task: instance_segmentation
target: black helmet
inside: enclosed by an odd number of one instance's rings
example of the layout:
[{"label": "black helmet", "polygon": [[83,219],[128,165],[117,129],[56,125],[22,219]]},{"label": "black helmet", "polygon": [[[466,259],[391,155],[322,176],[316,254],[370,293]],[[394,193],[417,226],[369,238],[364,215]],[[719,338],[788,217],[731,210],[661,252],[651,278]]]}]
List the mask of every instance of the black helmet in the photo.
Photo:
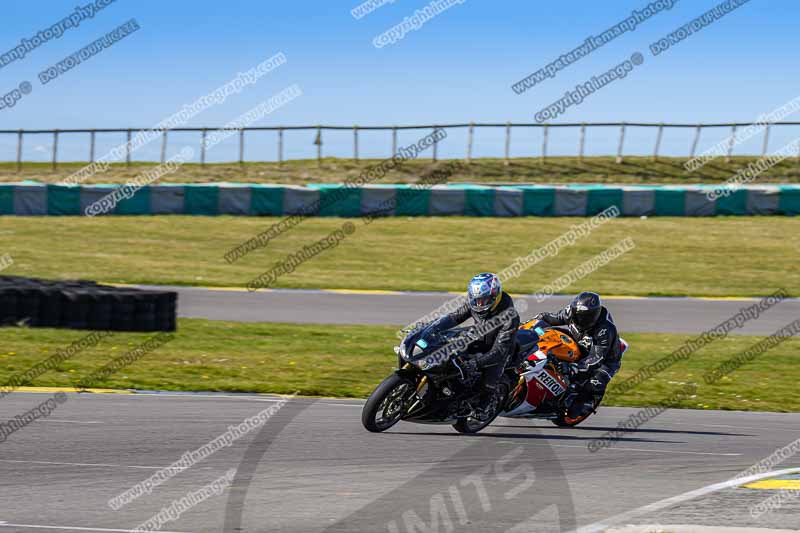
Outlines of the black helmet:
[{"label": "black helmet", "polygon": [[585,331],[591,329],[597,322],[600,317],[602,307],[599,294],[592,292],[582,292],[574,298],[570,305],[570,318],[572,323],[576,326],[579,331]]}]

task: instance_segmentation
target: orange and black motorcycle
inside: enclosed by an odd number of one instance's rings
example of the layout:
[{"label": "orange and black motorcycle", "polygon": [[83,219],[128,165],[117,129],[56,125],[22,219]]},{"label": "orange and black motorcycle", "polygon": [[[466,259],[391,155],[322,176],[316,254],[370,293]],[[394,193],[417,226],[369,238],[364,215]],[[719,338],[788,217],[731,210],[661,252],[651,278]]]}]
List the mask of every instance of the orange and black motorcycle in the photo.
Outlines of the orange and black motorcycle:
[{"label": "orange and black motorcycle", "polygon": [[[593,408],[589,414],[581,416],[570,412],[572,407],[579,399],[583,405],[582,393],[587,378],[570,377],[567,366],[578,361],[584,355],[567,327],[552,326],[542,321],[531,321],[520,326],[518,333],[518,340],[523,361],[517,372],[519,376],[515,387],[510,393],[503,412],[498,416],[513,418],[535,418],[551,420],[555,424],[562,427],[574,427],[593,414],[602,401],[602,396],[592,398]],[[628,344],[620,338],[622,354],[627,350]]]}]

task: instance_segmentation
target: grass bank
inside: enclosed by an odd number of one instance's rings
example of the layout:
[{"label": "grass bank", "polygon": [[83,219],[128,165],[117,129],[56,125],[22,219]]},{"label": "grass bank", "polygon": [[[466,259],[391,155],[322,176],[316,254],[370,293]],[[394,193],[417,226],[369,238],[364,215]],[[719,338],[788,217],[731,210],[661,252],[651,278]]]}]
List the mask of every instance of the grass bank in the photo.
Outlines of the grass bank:
[{"label": "grass bank", "polygon": [[[722,183],[739,171],[759,159],[754,157],[734,157],[728,164],[722,158],[712,161],[696,171],[689,172],[684,168],[687,158],[626,157],[620,164],[613,157],[549,157],[544,160],[537,158],[512,158],[507,166],[502,158],[479,158],[449,178],[449,182],[464,183],[602,183],[676,184],[695,183]],[[313,183],[338,183],[358,176],[369,165],[379,163],[380,159],[368,159],[357,162],[349,159],[325,158],[320,164],[315,160],[290,160],[282,164],[266,162],[231,163],[185,164],[176,172],[164,177],[162,181],[188,183],[195,182],[231,182],[300,184]],[[85,166],[86,162],[61,163],[55,171],[50,163],[24,163],[19,173],[16,163],[2,162],[0,166],[0,183],[26,179],[56,183]],[[447,159],[434,163],[429,159],[420,159],[407,162],[384,177],[379,183],[414,183],[422,175],[446,164]],[[125,183],[157,163],[133,162],[130,167],[123,164],[112,164],[106,172],[95,175],[83,183]],[[800,166],[794,158],[789,158],[759,176],[757,183],[800,183]]]},{"label": "grass bank", "polygon": [[[8,252],[15,262],[2,273],[60,279],[77,278],[126,283],[231,286],[245,287],[247,282],[349,222],[355,230],[342,241],[299,265],[293,272],[280,276],[273,286],[287,288],[345,288],[403,290],[463,291],[469,278],[480,271],[501,271],[518,257],[525,256],[587,219],[565,218],[385,218],[366,225],[361,219],[310,218],[230,265],[222,257],[230,249],[270,227],[278,218],[162,216],[119,217],[102,218],[72,217],[0,217],[0,256]],[[656,295],[751,296],[766,295],[783,286],[792,296],[800,296],[800,274],[795,255],[800,246],[800,219],[785,217],[724,217],[712,218],[615,219],[505,283],[511,293],[533,293],[629,236],[636,247],[583,279],[563,288],[569,294],[587,287],[609,295]]]}]

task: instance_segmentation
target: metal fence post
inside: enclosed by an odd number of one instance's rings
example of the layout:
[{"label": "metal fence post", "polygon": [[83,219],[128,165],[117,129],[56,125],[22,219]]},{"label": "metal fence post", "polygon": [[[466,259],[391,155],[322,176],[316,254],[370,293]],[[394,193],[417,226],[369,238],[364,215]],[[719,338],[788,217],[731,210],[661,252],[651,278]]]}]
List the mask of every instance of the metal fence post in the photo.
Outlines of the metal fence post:
[{"label": "metal fence post", "polygon": [[283,160],[283,128],[279,126],[278,133],[278,161],[282,166]]},{"label": "metal fence post", "polygon": [[698,124],[695,129],[695,136],[691,148],[689,159],[694,159],[696,151],[699,141],[701,132],[701,125]]},{"label": "metal fence post", "polygon": [[207,129],[203,128],[201,132],[201,166],[205,166],[206,160],[206,149],[207,133]]},{"label": "metal fence post", "polygon": [[23,132],[21,128],[18,132],[17,157],[17,172],[21,172],[22,168],[22,160],[23,138]]},{"label": "metal fence post", "polygon": [[585,140],[586,127],[585,123],[582,123],[580,128],[579,149],[579,161],[583,162],[584,158]]},{"label": "metal fence post", "polygon": [[391,153],[393,157],[397,154],[397,127],[393,125],[392,130],[392,148]]},{"label": "metal fence post", "polygon": [[663,123],[660,123],[658,127],[657,136],[655,145],[654,150],[653,161],[658,160],[659,153],[660,147],[662,141],[664,125]]},{"label": "metal fence post", "polygon": [[160,164],[164,164],[166,160],[168,130],[164,129],[162,133],[162,139],[160,157]]},{"label": "metal fence post", "polygon": [[[434,163],[437,162],[438,158],[438,140],[435,136],[434,139],[432,151],[432,160]],[[434,125],[434,134],[439,130],[438,126]]]},{"label": "metal fence post", "polygon": [[355,162],[358,163],[359,159],[358,140],[358,126],[354,124],[353,128],[354,140],[353,149],[354,157],[353,157]]},{"label": "metal fence post", "polygon": [[126,166],[130,167],[131,163],[131,142],[132,130],[128,128],[127,132],[126,153]]},{"label": "metal fence post", "polygon": [[472,161],[473,144],[474,128],[474,123],[470,122],[468,129],[468,134],[467,151],[466,160],[469,165]]},{"label": "metal fence post", "polygon": [[511,128],[511,124],[507,122],[505,132],[505,144],[504,165],[507,166],[510,164],[510,144]]},{"label": "metal fence post", "polygon": [[767,123],[765,130],[765,134],[762,146],[762,152],[761,156],[763,159],[766,155],[768,148],[769,138],[770,134],[770,130],[771,124]]},{"label": "metal fence post", "polygon": [[736,140],[737,126],[733,125],[729,139],[726,157],[725,160],[726,163],[730,163],[733,149]]},{"label": "metal fence post", "polygon": [[549,127],[548,124],[544,124],[543,129],[543,138],[542,147],[541,162],[543,163],[547,156],[548,135],[548,131]]},{"label": "metal fence post", "polygon": [[317,156],[318,166],[321,166],[322,162],[322,139],[321,130],[322,132],[321,126],[317,126],[317,133],[315,143],[317,146]]},{"label": "metal fence post", "polygon": [[90,152],[89,159],[90,163],[94,163],[95,153],[95,133],[96,133],[93,129],[90,133]]},{"label": "metal fence post", "polygon": [[244,135],[245,131],[243,128],[239,128],[239,164],[242,165],[244,164]]},{"label": "metal fence post", "polygon": [[52,160],[52,169],[55,171],[57,168],[58,141],[59,137],[59,131],[57,128],[53,133],[54,137],[53,137]]},{"label": "metal fence post", "polygon": [[616,162],[618,164],[623,162],[623,148],[625,136],[626,124],[623,122],[621,126],[617,153]]}]

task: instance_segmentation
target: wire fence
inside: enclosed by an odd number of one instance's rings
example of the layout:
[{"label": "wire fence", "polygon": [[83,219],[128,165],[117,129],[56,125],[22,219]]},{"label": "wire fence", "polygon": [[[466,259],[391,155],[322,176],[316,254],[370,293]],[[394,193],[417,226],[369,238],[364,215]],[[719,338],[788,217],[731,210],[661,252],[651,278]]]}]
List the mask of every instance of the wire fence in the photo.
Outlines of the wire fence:
[{"label": "wire fence", "polygon": [[[771,130],[777,127],[800,126],[800,122],[782,122],[764,123],[752,122],[691,124],[687,123],[604,122],[582,123],[465,123],[433,125],[355,126],[318,125],[314,126],[280,126],[248,127],[234,130],[214,127],[180,128],[158,131],[161,138],[160,161],[162,165],[166,160],[170,133],[187,132],[199,133],[200,165],[206,165],[206,141],[208,132],[229,132],[238,136],[238,163],[244,165],[246,136],[248,132],[277,131],[277,161],[282,164],[285,160],[284,141],[284,131],[315,131],[316,158],[321,164],[323,157],[324,131],[352,131],[352,160],[359,162],[359,133],[363,131],[391,131],[391,149],[388,156],[398,153],[398,131],[406,130],[467,129],[467,135],[464,158],[468,164],[472,161],[475,142],[475,130],[481,128],[504,128],[504,143],[503,158],[506,165],[511,163],[510,149],[513,129],[539,129],[543,135],[538,156],[544,161],[548,156],[549,132],[555,128],[578,128],[579,132],[576,155],[581,161],[586,156],[587,132],[590,128],[618,128],[618,139],[616,153],[616,162],[623,163],[626,135],[630,128],[657,129],[652,154],[653,159],[658,160],[665,130],[672,128],[689,130],[691,136],[690,149],[687,157],[691,159],[697,156],[697,149],[704,130],[726,128],[731,132],[726,139],[723,157],[729,163],[738,142],[737,133],[742,128],[763,128],[760,156],[764,157],[768,154]],[[131,141],[134,134],[154,131],[146,128],[97,128],[99,129],[0,130],[0,135],[17,135],[16,164],[18,173],[23,168],[23,148],[26,136],[39,135],[52,135],[51,160],[53,171],[59,167],[59,140],[66,135],[88,135],[88,162],[96,162],[97,134],[116,134],[125,133],[126,137],[124,163],[131,166]],[[434,162],[438,160],[438,142],[434,141],[431,158]],[[800,147],[795,157],[800,161]]]}]

